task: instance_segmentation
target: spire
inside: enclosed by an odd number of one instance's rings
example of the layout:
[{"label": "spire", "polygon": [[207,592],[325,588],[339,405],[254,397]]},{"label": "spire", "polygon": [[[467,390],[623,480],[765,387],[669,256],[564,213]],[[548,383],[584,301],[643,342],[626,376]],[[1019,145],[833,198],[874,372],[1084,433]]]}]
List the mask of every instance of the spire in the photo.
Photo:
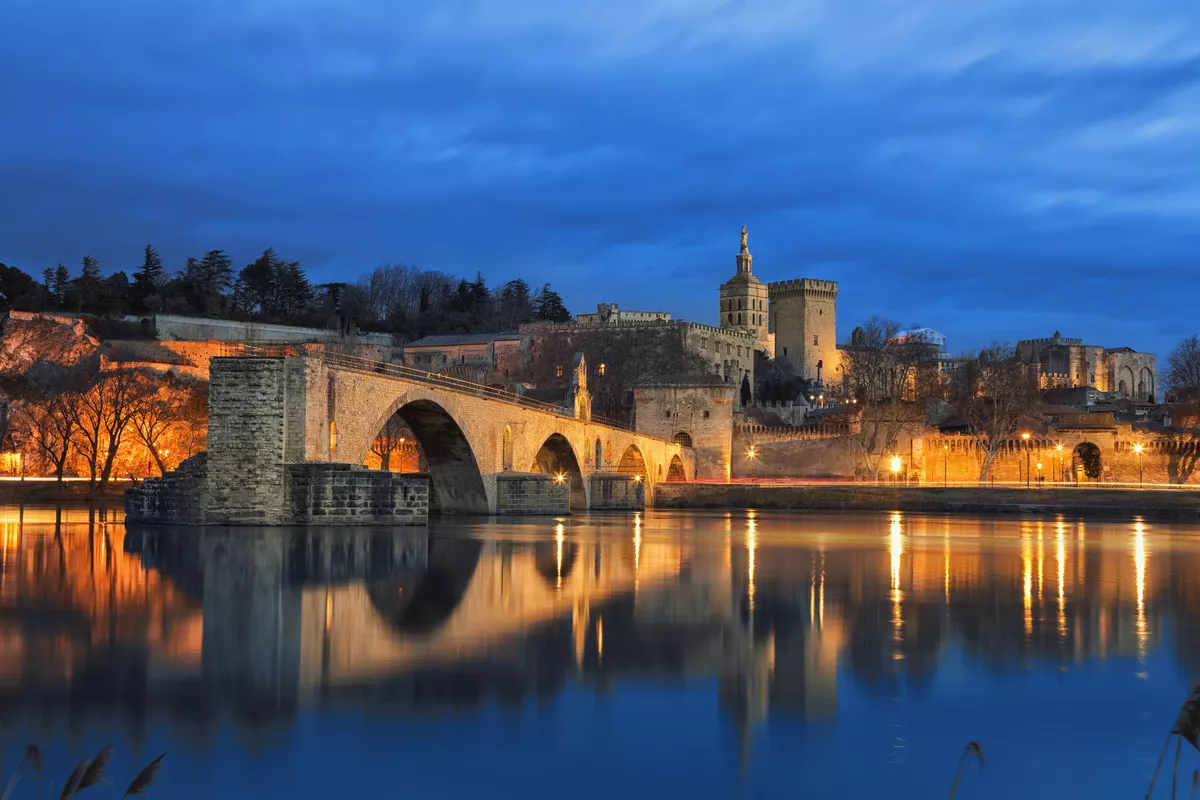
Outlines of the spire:
[{"label": "spire", "polygon": [[737,259],[737,275],[750,275],[752,267],[752,257],[748,248],[747,237],[748,237],[747,228],[744,224],[741,230],[741,241],[740,250]]}]

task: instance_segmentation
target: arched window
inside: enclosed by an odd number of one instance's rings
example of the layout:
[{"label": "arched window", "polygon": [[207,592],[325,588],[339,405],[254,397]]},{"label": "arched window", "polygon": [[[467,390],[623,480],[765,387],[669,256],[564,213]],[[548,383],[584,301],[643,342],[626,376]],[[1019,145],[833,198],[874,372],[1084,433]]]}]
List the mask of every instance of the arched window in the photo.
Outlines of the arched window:
[{"label": "arched window", "polygon": [[737,321],[739,325],[742,324],[742,315],[740,312],[737,316]]},{"label": "arched window", "polygon": [[728,322],[729,324],[733,324],[733,314],[729,312],[728,317]]},{"label": "arched window", "polygon": [[677,432],[673,438],[673,442],[682,446],[689,447],[693,447],[693,443],[692,438],[688,432]]},{"label": "arched window", "polygon": [[595,444],[594,452],[595,460],[595,468],[599,469],[603,466],[602,447],[601,439],[597,438]]},{"label": "arched window", "polygon": [[506,426],[503,433],[502,442],[502,469],[507,471],[512,469],[513,461],[513,435],[510,427]]},{"label": "arched window", "polygon": [[336,456],[337,436],[337,430],[336,421],[331,421],[329,429],[329,455],[331,459]]}]

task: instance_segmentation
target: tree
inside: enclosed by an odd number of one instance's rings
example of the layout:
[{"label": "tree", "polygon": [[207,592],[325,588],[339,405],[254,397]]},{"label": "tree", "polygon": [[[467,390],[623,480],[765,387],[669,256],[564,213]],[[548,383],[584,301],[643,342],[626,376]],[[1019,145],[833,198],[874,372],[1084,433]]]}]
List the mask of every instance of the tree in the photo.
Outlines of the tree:
[{"label": "tree", "polygon": [[90,256],[84,256],[82,260],[82,270],[81,279],[89,281],[99,281],[101,276],[99,264],[98,260]]},{"label": "tree", "polygon": [[1180,400],[1189,401],[1200,401],[1200,336],[1194,334],[1180,341],[1168,356],[1168,368],[1166,376],[1166,382]]},{"label": "tree", "polygon": [[975,356],[964,359],[952,377],[950,385],[950,400],[968,426],[983,456],[979,476],[981,482],[988,480],[993,461],[1004,447],[1018,440],[1020,433],[1041,424],[1043,420],[1041,397],[1035,368],[1017,359],[1015,347],[1006,343],[995,343]]},{"label": "tree", "polygon": [[380,457],[380,469],[385,471],[390,470],[390,464],[391,454],[400,448],[406,440],[407,427],[398,415],[393,414],[388,420],[370,447],[370,452]]},{"label": "tree", "polygon": [[61,306],[65,301],[67,292],[71,282],[69,270],[63,264],[59,263],[55,269],[53,281],[53,294],[57,303]]},{"label": "tree", "polygon": [[900,336],[901,327],[897,321],[874,317],[864,325],[855,329],[850,342],[841,352],[846,384],[858,402],[857,419],[846,434],[852,442],[864,471],[877,479],[886,459],[896,452],[903,436],[919,430],[924,424],[930,395],[919,379],[919,365],[932,354],[932,348],[925,341]]},{"label": "tree", "polygon": [[26,440],[31,442],[38,457],[52,469],[57,480],[61,483],[74,445],[79,404],[83,401],[77,389],[77,377],[72,369],[40,361],[38,369],[30,369],[17,383],[15,387],[5,386],[6,390],[17,398],[18,419],[23,424]]},{"label": "tree", "polygon": [[552,322],[566,322],[571,320],[571,314],[566,308],[560,296],[550,288],[550,284],[546,282],[535,302],[535,315],[540,320]]},{"label": "tree", "polygon": [[744,375],[740,387],[740,399],[742,407],[749,406],[753,398],[748,376]]},{"label": "tree", "polygon": [[222,310],[225,293],[232,287],[234,278],[231,258],[221,249],[207,251],[202,259],[188,258],[182,276],[183,289],[191,306],[200,314],[217,314]]},{"label": "tree", "polygon": [[288,262],[278,257],[273,248],[268,248],[257,260],[248,265],[239,273],[235,293],[235,304],[243,313],[256,314],[292,321],[306,311],[312,299],[312,290],[305,275],[298,262]]},{"label": "tree", "polygon": [[166,281],[165,272],[161,258],[151,245],[147,244],[144,250],[143,264],[139,270],[134,273],[134,279],[131,291],[131,296],[135,304],[140,308],[145,308],[148,299],[157,294]]},{"label": "tree", "polygon": [[142,401],[137,404],[130,421],[136,434],[149,451],[159,470],[160,475],[165,475],[167,470],[161,445],[169,431],[178,424],[186,420],[191,403],[192,387],[169,376],[166,380],[157,384],[147,378],[144,385]]}]

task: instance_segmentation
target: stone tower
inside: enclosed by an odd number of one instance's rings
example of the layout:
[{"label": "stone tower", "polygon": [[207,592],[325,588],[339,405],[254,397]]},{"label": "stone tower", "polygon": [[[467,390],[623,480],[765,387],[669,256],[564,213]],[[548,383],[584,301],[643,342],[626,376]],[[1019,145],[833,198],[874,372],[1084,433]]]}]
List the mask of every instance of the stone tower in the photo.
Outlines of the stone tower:
[{"label": "stone tower", "polygon": [[747,230],[744,225],[741,232],[741,244],[737,259],[737,269],[735,275],[720,286],[720,327],[745,331],[755,335],[756,348],[770,355],[773,349],[773,345],[768,326],[768,287],[752,275],[752,259],[747,242]]},{"label": "stone tower", "polygon": [[774,357],[787,359],[794,367],[797,375],[810,379],[820,378],[826,385],[840,382],[841,376],[838,372],[840,356],[836,346],[836,313],[838,285],[835,281],[802,278],[769,284],[770,329],[774,336]]}]

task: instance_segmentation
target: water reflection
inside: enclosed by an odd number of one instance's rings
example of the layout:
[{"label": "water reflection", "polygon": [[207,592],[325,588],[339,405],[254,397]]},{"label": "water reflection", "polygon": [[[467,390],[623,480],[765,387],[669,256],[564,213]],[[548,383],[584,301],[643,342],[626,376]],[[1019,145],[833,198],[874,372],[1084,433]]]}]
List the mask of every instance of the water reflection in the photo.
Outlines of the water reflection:
[{"label": "water reflection", "polygon": [[[123,721],[132,739],[160,721],[196,745],[211,741],[227,723],[252,740],[262,730],[287,726],[308,709],[347,709],[399,715],[519,705],[529,698],[552,699],[570,685],[610,692],[619,683],[708,678],[744,762],[757,727],[775,716],[836,724],[840,695],[927,688],[955,651],[984,673],[1048,667],[1068,673],[1090,661],[1128,655],[1143,665],[1165,643],[1185,674],[1199,668],[1200,550],[1176,528],[1130,523],[957,519],[885,515],[655,514],[434,526],[433,530],[125,529],[114,512],[7,509],[0,516],[0,711],[8,727],[35,716],[56,730],[86,729],[93,714]],[[897,737],[890,758],[910,744]]]}]

